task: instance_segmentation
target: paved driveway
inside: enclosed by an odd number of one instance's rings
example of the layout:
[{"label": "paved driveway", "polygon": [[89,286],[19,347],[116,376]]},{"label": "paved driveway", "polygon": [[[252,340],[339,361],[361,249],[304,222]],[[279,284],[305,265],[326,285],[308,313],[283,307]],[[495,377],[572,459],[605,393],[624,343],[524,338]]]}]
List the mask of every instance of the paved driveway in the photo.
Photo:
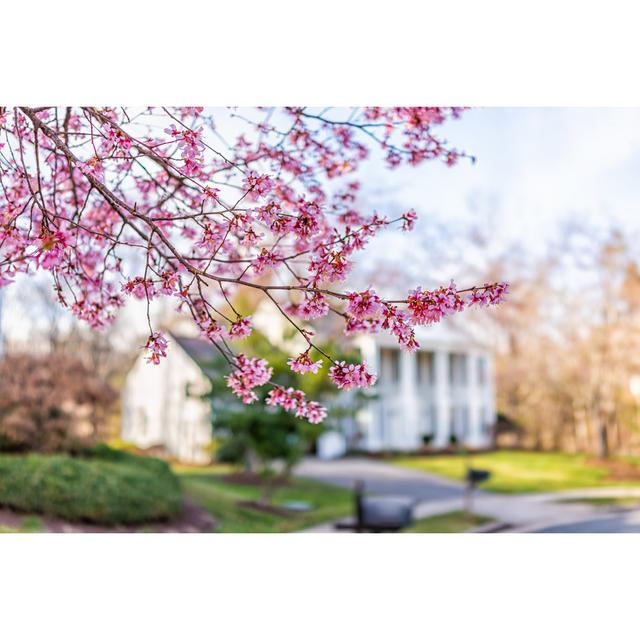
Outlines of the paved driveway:
[{"label": "paved driveway", "polygon": [[295,470],[296,475],[352,489],[357,480],[364,481],[366,492],[383,495],[395,495],[413,498],[418,502],[430,502],[460,499],[463,493],[462,484],[420,471],[411,470],[373,459],[363,458],[348,458],[332,460],[322,460],[315,458],[306,458]]},{"label": "paved driveway", "polygon": [[538,529],[535,533],[640,533],[640,511],[635,510],[630,512],[614,514],[586,520]]}]

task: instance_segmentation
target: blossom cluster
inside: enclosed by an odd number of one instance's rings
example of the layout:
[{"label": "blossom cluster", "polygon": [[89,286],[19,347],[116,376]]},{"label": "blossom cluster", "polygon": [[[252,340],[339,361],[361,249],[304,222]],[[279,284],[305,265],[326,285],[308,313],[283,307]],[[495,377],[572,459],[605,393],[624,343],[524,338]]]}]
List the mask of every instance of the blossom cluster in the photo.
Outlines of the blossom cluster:
[{"label": "blossom cluster", "polygon": [[226,332],[227,337],[231,339],[242,339],[248,337],[252,331],[252,322],[250,316],[244,317],[239,316],[235,321],[230,324],[228,329]]},{"label": "blossom cluster", "polygon": [[366,369],[366,364],[364,361],[359,364],[348,364],[344,361],[338,361],[329,369],[329,377],[339,389],[347,390],[355,388],[366,388],[371,386],[377,381],[377,376]]},{"label": "blossom cluster", "polygon": [[322,360],[314,361],[309,357],[309,349],[303,353],[299,354],[296,358],[289,358],[288,363],[292,371],[303,374],[310,372],[317,374],[322,365]]},{"label": "blossom cluster", "polygon": [[432,291],[423,291],[421,287],[418,287],[409,293],[407,300],[407,307],[412,324],[417,325],[422,325],[435,323],[440,321],[444,317],[452,314],[463,309],[465,305],[464,297],[459,294],[454,283],[453,282],[448,286]]},{"label": "blossom cluster", "polygon": [[400,345],[408,351],[415,351],[420,347],[415,335],[415,326],[437,323],[447,316],[474,305],[495,305],[502,302],[508,291],[508,283],[500,282],[460,291],[452,280],[449,286],[431,290],[424,290],[420,287],[410,291],[405,302],[407,311],[400,309],[397,305],[381,299],[371,288],[363,292],[347,294],[347,319],[345,325],[345,334],[350,335],[361,332],[373,333],[381,330],[387,330],[397,338]]},{"label": "blossom cluster", "polygon": [[357,319],[361,319],[376,314],[381,308],[381,301],[378,295],[369,288],[365,291],[357,293],[352,293],[348,294],[348,301],[347,312]]},{"label": "blossom cluster", "polygon": [[147,361],[156,365],[160,364],[161,358],[166,357],[167,353],[168,343],[165,337],[159,332],[154,332],[150,334],[144,347],[148,352]]},{"label": "blossom cluster", "polygon": [[279,406],[286,411],[294,413],[298,417],[307,419],[307,421],[313,424],[317,424],[323,421],[326,417],[327,413],[326,408],[316,402],[307,400],[306,395],[303,391],[291,388],[285,388],[281,386],[276,386],[268,393],[266,404],[273,406]]},{"label": "blossom cluster", "polygon": [[251,404],[259,398],[253,390],[254,388],[266,384],[271,378],[273,371],[266,360],[257,358],[249,358],[240,353],[236,356],[235,361],[236,371],[225,377],[227,381],[227,386],[246,404]]},{"label": "blossom cluster", "polygon": [[444,317],[462,310],[466,307],[478,304],[484,306],[488,304],[495,305],[501,303],[508,292],[509,284],[503,282],[486,284],[482,287],[473,288],[468,296],[458,290],[453,280],[449,286],[432,291],[424,291],[419,287],[411,291],[407,299],[407,305],[411,318],[411,322],[416,325],[432,324],[439,321]]},{"label": "blossom cluster", "polygon": [[486,284],[481,288],[474,288],[471,293],[467,298],[467,304],[470,306],[476,304],[482,306],[499,304],[503,301],[509,290],[509,284],[505,282],[498,282],[500,283]]}]

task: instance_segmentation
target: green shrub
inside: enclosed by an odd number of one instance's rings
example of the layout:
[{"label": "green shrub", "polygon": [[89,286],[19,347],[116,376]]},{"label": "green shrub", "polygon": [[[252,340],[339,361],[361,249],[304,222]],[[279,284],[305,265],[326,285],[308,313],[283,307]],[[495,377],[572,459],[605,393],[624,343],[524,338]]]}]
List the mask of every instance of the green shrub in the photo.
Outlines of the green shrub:
[{"label": "green shrub", "polygon": [[178,514],[181,503],[181,488],[178,480],[166,463],[157,459],[141,457],[122,451],[117,451],[100,444],[77,458],[62,454],[52,455],[30,454],[26,455],[6,454],[0,455],[0,505],[22,511],[59,517],[71,521],[87,521],[105,524],[134,524],[170,518]]}]

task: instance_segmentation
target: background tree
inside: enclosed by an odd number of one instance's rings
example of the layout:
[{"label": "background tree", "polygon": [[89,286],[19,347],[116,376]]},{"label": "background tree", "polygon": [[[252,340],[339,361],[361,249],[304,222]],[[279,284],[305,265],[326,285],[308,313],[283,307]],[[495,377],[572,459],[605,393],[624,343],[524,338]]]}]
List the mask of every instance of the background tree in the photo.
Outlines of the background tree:
[{"label": "background tree", "polygon": [[548,254],[519,269],[512,259],[508,268],[518,284],[502,313],[492,317],[500,345],[497,361],[497,383],[499,409],[525,429],[524,445],[540,449],[560,449],[585,452],[605,457],[613,453],[631,453],[638,450],[638,397],[633,395],[633,380],[640,372],[638,349],[640,338],[640,274],[632,240],[613,230],[604,233],[574,225],[567,228],[562,241],[551,247]]},{"label": "background tree", "polygon": [[[330,408],[326,417],[322,413],[314,423],[297,414],[296,410],[285,411],[279,406],[258,404],[247,406],[227,394],[225,380],[226,362],[221,357],[207,368],[210,372],[211,390],[207,396],[212,403],[213,431],[218,445],[214,454],[219,461],[242,464],[246,472],[259,475],[264,487],[262,501],[269,502],[276,482],[287,479],[302,456],[309,452],[319,436],[329,429],[340,427],[343,420],[352,418],[364,401],[365,392],[357,390],[349,403],[329,403]],[[297,380],[288,363],[291,359],[285,351],[271,343],[260,331],[255,330],[243,346],[248,356],[259,359],[268,358],[273,371],[272,379],[277,388],[288,389]],[[302,379],[299,392],[326,401],[338,393],[326,371],[318,369],[317,373],[306,376]],[[329,342],[321,346],[341,355],[346,362],[357,362],[357,352],[342,353],[340,348]],[[268,401],[268,391],[261,389],[256,392],[262,395],[261,400]]]},{"label": "background tree", "polygon": [[9,355],[0,360],[0,449],[12,451],[38,451],[47,452],[71,450],[94,443],[102,433],[108,413],[117,397],[115,391],[106,383],[77,359],[61,354],[54,357],[42,357],[27,355]]}]

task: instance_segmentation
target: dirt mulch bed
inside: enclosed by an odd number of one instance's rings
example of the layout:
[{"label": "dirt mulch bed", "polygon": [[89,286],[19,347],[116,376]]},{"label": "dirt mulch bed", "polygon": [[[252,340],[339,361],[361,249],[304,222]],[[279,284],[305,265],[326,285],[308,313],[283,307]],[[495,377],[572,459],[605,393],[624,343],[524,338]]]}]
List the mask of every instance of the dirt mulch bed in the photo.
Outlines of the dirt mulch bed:
[{"label": "dirt mulch bed", "polygon": [[262,503],[255,501],[238,501],[237,505],[244,508],[247,508],[266,513],[282,517],[290,517],[297,514],[297,512],[286,508]]},{"label": "dirt mulch bed", "polygon": [[588,463],[594,466],[607,470],[607,479],[617,481],[640,481],[640,467],[635,465],[628,461],[617,459],[604,460],[592,459]]},{"label": "dirt mulch bed", "polygon": [[230,484],[244,485],[249,486],[261,486],[269,484],[271,486],[277,487],[290,486],[290,482],[287,478],[280,476],[272,478],[267,482],[265,480],[260,474],[248,472],[236,472],[220,476],[222,480]]},{"label": "dirt mulch bed", "polygon": [[[178,517],[171,521],[165,522],[150,523],[141,525],[119,525],[109,526],[91,523],[71,522],[48,516],[36,516],[41,520],[43,532],[50,533],[185,533],[205,533],[214,531],[216,527],[215,519],[205,510],[194,502],[187,498],[183,503],[182,509]],[[21,514],[8,509],[0,509],[0,525],[19,529],[24,518],[28,515],[38,515],[36,514]]]}]

